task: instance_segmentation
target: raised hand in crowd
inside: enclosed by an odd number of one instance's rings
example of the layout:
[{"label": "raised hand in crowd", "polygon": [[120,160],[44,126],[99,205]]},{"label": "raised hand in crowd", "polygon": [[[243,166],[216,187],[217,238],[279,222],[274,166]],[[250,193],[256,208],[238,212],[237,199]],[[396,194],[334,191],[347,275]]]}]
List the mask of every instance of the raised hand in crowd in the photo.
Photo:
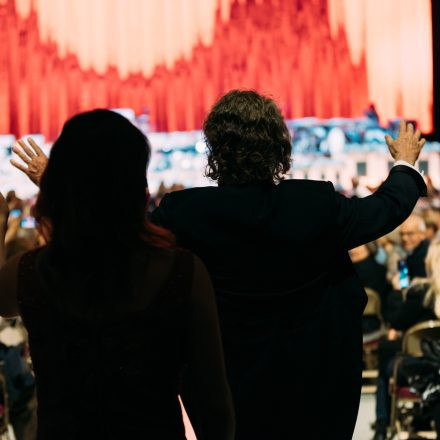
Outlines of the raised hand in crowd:
[{"label": "raised hand in crowd", "polygon": [[13,150],[23,161],[27,165],[24,165],[12,159],[11,164],[26,174],[35,185],[39,186],[41,178],[47,165],[48,159],[42,150],[32,138],[28,138],[28,140],[30,147],[22,140],[18,140],[16,144],[14,145]]},{"label": "raised hand in crowd", "polygon": [[389,148],[390,153],[395,160],[402,160],[412,165],[414,165],[418,158],[422,148],[425,143],[425,139],[420,139],[422,133],[417,129],[414,133],[414,127],[411,123],[407,123],[402,120],[399,126],[398,136],[395,140],[389,135],[385,135],[386,142]]}]

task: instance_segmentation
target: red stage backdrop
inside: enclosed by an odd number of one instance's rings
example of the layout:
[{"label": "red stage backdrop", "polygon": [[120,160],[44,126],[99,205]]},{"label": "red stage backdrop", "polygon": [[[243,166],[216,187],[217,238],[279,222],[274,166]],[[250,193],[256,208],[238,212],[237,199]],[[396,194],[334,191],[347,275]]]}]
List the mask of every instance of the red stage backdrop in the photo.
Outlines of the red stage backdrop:
[{"label": "red stage backdrop", "polygon": [[325,118],[338,116],[359,117],[370,102],[375,104],[382,121],[399,116],[418,120],[425,133],[432,131],[432,49],[430,0],[74,0],[0,0],[0,133],[22,134],[41,132],[51,140],[56,137],[66,119],[77,112],[98,107],[132,107],[137,114],[148,109],[153,127],[162,131],[200,129],[204,115],[218,97],[232,88],[252,88],[273,96],[278,102],[287,118],[314,116]]}]

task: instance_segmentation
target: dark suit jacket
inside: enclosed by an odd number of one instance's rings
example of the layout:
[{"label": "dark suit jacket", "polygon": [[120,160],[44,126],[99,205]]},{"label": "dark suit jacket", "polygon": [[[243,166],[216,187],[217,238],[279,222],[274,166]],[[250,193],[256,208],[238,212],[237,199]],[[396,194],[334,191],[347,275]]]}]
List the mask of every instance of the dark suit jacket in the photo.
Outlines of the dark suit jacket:
[{"label": "dark suit jacket", "polygon": [[425,259],[428,251],[429,245],[429,241],[424,239],[407,257],[407,263],[409,275],[411,279],[418,277],[426,277],[426,272]]},{"label": "dark suit jacket", "polygon": [[390,296],[391,307],[390,310],[389,320],[391,327],[397,330],[404,331],[408,330],[412,326],[425,321],[438,319],[435,314],[433,300],[429,304],[425,304],[425,297],[431,286],[428,282],[421,284],[416,284],[409,288],[405,295],[402,291],[393,291]]},{"label": "dark suit jacket", "polygon": [[263,184],[194,188],[166,195],[152,217],[154,222],[170,229],[176,234],[179,243],[200,256],[209,270],[217,296],[228,377],[234,397],[237,420],[237,439],[286,439],[297,438],[350,440],[354,428],[360,396],[362,360],[362,342],[361,319],[366,300],[366,295],[350,261],[347,250],[378,238],[394,229],[408,217],[419,197],[427,192],[421,176],[409,167],[395,166],[387,179],[373,195],[362,199],[348,199],[335,192],[332,183],[304,180],[288,180],[276,185]]}]

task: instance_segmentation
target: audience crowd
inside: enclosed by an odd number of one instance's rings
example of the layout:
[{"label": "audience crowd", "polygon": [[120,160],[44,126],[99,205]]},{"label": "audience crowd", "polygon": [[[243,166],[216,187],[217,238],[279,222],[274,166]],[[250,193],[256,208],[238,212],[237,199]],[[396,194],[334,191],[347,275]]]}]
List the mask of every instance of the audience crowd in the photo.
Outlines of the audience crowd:
[{"label": "audience crowd", "polygon": [[[416,208],[413,213],[399,228],[375,241],[355,248],[350,251],[350,256],[356,271],[364,286],[372,289],[379,294],[381,302],[381,310],[387,329],[386,335],[380,331],[381,324],[377,317],[364,316],[363,321],[364,342],[381,336],[378,354],[378,366],[379,374],[376,398],[375,440],[384,440],[390,420],[390,396],[388,390],[394,362],[401,349],[402,337],[405,331],[417,323],[432,319],[440,319],[440,301],[433,297],[429,279],[430,274],[440,272],[440,267],[431,267],[440,263],[440,193],[431,186],[431,193]],[[0,334],[0,355],[6,364],[5,373],[14,376],[14,380],[7,382],[10,387],[9,391],[10,419],[15,431],[17,440],[32,440],[36,438],[36,405],[34,391],[35,384],[30,373],[31,363],[25,341],[19,338],[18,352],[16,345],[11,345],[12,353],[8,354],[8,337],[3,341]],[[44,244],[44,238],[36,228],[27,226],[23,219],[31,215],[34,199],[22,200],[11,190],[6,197],[10,212],[19,211],[19,215],[9,218],[6,240],[6,254],[8,259],[17,254]],[[160,203],[165,194],[184,189],[183,185],[177,183],[167,186],[162,182],[157,192],[151,195],[149,212],[153,211]],[[409,288],[402,289],[400,285],[399,262],[403,260],[407,263],[410,283]],[[2,319],[1,328],[23,328],[20,319]],[[22,365],[18,372],[13,370],[17,362]],[[440,405],[435,415],[440,423]],[[341,191],[352,196],[352,190]],[[431,262],[426,261],[430,252]]]},{"label": "audience crowd", "polygon": [[[363,316],[364,343],[379,339],[378,354],[378,376],[376,396],[376,415],[374,440],[386,440],[387,430],[390,423],[391,399],[389,392],[389,385],[395,361],[402,348],[402,339],[406,330],[419,323],[440,318],[440,310],[437,302],[438,286],[432,283],[438,282],[440,255],[440,213],[438,193],[431,185],[431,190],[427,198],[417,206],[412,215],[396,230],[374,242],[351,250],[350,255],[355,268],[364,286],[373,290],[380,295],[382,323],[378,316]],[[405,280],[401,271],[403,265],[408,274],[408,280]],[[439,408],[432,416],[439,417]],[[384,322],[387,331],[384,334],[382,326]]]}]

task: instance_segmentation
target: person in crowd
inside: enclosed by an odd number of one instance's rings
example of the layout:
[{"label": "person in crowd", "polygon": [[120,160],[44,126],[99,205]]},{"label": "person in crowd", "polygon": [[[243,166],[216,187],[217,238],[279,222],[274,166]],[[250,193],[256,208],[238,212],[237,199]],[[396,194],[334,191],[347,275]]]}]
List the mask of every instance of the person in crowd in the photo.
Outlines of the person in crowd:
[{"label": "person in crowd", "polygon": [[7,193],[6,197],[6,201],[8,205],[8,207],[10,211],[14,209],[22,209],[22,200],[18,198],[15,191],[12,190]]},{"label": "person in crowd", "polygon": [[427,219],[429,220],[425,220],[426,226],[426,237],[428,241],[433,240],[437,235],[438,231],[438,227],[437,222],[431,219]]},{"label": "person in crowd", "polygon": [[399,261],[406,258],[406,253],[401,244],[400,235],[397,229],[388,234],[380,238],[376,241],[378,248],[376,255],[376,260],[381,264],[386,265],[387,274],[386,275],[387,281],[391,284],[395,276],[398,272],[398,265]]},{"label": "person in crowd", "polygon": [[[354,268],[363,286],[367,288],[371,288],[379,294],[381,301],[381,306],[382,316],[386,317],[386,312],[387,296],[390,290],[390,286],[387,281],[386,276],[386,268],[377,262],[373,253],[372,248],[366,245],[362,245],[350,250],[349,254]],[[364,335],[377,331],[380,326],[378,319],[376,317],[364,316],[362,322]]]},{"label": "person in crowd", "polygon": [[356,176],[351,179],[352,183],[352,190],[351,195],[354,196],[361,198],[368,196],[372,194],[372,191],[364,185],[361,184],[361,178],[358,176]]},{"label": "person in crowd", "polygon": [[388,319],[391,329],[389,339],[382,341],[379,347],[379,372],[378,385],[376,393],[376,423],[374,440],[385,440],[390,419],[390,397],[388,393],[389,379],[392,374],[395,357],[401,349],[402,343],[402,334],[415,324],[428,320],[440,318],[440,240],[435,240],[430,245],[427,254],[425,267],[428,278],[420,279],[407,290],[395,291],[391,294],[393,305],[388,314]]},{"label": "person in crowd", "polygon": [[383,301],[386,301],[386,296],[389,291],[390,287],[386,279],[386,268],[375,260],[375,256],[372,248],[366,245],[362,245],[348,251],[356,272],[364,286],[372,289],[379,293]]},{"label": "person in crowd", "polygon": [[430,198],[435,198],[439,196],[440,195],[440,191],[435,187],[430,176],[428,174],[425,179],[427,186],[427,196]]},{"label": "person in crowd", "polygon": [[429,242],[426,238],[426,226],[423,217],[417,214],[413,214],[400,226],[400,234],[403,248],[407,253],[406,261],[408,268],[410,280],[417,277],[426,277],[425,262]]},{"label": "person in crowd", "polygon": [[[36,377],[38,405],[38,438],[43,440],[96,439],[185,439],[184,427],[178,397],[183,373],[191,376],[202,411],[200,419],[209,439],[230,440],[234,439],[234,418],[232,400],[226,378],[216,306],[211,282],[203,263],[193,255],[176,247],[171,233],[145,221],[148,202],[146,172],[150,151],[149,143],[143,134],[122,116],[108,110],[96,110],[75,116],[66,123],[52,150],[48,164],[40,180],[40,192],[35,209],[36,217],[48,242],[47,246],[13,257],[4,264],[4,237],[8,209],[4,198],[0,195],[0,316],[14,316],[20,314],[29,333],[30,348]],[[88,151],[87,160],[72,160],[79,146]],[[35,144],[24,151],[35,156],[43,154]],[[111,216],[106,215],[109,206],[114,207]]]},{"label": "person in crowd", "polygon": [[[189,248],[203,260],[212,278],[218,305],[228,379],[231,386],[236,414],[236,440],[283,440],[292,438],[352,440],[360,397],[362,365],[362,314],[366,301],[366,295],[349,258],[348,250],[374,240],[393,230],[410,215],[419,197],[426,194],[426,186],[422,177],[413,166],[424,143],[412,126],[402,122],[397,139],[386,138],[392,155],[398,161],[381,187],[370,197],[348,199],[336,192],[331,183],[306,180],[283,180],[291,165],[291,138],[280,111],[274,101],[253,91],[234,90],[222,97],[214,106],[204,122],[204,133],[208,147],[207,176],[217,182],[219,186],[188,189],[167,194],[152,215],[152,221],[175,232],[180,246]],[[194,422],[205,409],[189,379],[185,384],[183,399]],[[18,147],[13,150],[22,155],[27,164],[18,166],[37,182],[41,173],[23,149]],[[195,422],[198,440],[210,439],[201,425]]]}]

